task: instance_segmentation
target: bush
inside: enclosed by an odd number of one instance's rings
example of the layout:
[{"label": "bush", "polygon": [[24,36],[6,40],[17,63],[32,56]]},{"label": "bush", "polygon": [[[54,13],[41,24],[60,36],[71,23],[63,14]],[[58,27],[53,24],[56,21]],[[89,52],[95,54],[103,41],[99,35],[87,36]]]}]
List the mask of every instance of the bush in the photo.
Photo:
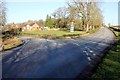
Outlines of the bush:
[{"label": "bush", "polygon": [[13,37],[19,35],[21,31],[21,28],[18,28],[14,29],[10,29],[6,31],[2,31],[2,39],[5,40],[3,39],[8,39]]}]

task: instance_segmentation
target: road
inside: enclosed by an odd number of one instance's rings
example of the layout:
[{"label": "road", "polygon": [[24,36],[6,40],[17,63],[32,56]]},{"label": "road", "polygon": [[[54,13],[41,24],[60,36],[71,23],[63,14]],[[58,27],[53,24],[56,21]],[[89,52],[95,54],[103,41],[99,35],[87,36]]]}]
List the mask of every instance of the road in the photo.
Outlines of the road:
[{"label": "road", "polygon": [[2,53],[2,74],[3,78],[61,78],[74,78],[78,76],[82,73],[86,71],[90,68],[88,67],[95,65],[96,61],[97,63],[105,53],[104,52],[108,46],[112,43],[115,38],[114,34],[107,28],[103,28],[103,26],[99,31],[86,37],[83,37],[75,39],[57,40],[52,40],[35,38],[25,37],[20,37],[25,40],[25,44],[19,47]]}]

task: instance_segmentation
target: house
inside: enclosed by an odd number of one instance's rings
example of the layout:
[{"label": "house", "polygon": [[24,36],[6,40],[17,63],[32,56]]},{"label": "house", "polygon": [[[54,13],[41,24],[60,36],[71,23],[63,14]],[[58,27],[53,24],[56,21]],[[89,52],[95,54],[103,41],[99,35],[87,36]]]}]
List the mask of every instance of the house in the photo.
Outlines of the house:
[{"label": "house", "polygon": [[13,23],[12,23],[10,27],[12,29],[14,29],[19,28],[17,24]]},{"label": "house", "polygon": [[13,23],[9,24],[6,24],[5,27],[6,30],[15,29],[19,28],[19,26],[17,24]]},{"label": "house", "polygon": [[27,24],[22,27],[22,31],[26,31],[37,30],[42,30],[42,26],[41,28],[37,23],[33,23],[31,24]]}]

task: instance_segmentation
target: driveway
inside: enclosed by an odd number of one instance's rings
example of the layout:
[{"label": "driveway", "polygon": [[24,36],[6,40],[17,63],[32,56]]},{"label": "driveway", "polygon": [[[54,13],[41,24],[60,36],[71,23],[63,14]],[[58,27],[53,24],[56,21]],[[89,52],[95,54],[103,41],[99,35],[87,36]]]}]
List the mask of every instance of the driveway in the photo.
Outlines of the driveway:
[{"label": "driveway", "polygon": [[96,65],[95,63],[100,61],[102,57],[105,53],[106,48],[109,47],[115,38],[114,34],[107,28],[103,28],[102,26],[99,31],[86,37],[76,38],[78,39],[55,40],[41,39],[37,38],[25,37],[19,37],[25,40],[25,44],[19,47],[8,51],[2,52],[2,74],[3,78],[61,78],[75,78],[86,71],[88,69],[94,65]]}]

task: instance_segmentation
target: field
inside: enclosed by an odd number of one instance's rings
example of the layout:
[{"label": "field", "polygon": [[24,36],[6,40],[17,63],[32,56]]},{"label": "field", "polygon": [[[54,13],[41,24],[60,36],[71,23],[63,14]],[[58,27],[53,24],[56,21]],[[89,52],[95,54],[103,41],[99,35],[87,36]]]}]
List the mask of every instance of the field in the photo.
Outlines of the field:
[{"label": "field", "polygon": [[93,76],[92,75],[92,79],[99,78],[100,80],[104,79],[105,80],[111,79],[112,80],[119,80],[120,78],[120,32],[116,31],[114,31],[117,37],[118,41],[116,45],[112,47],[112,48],[108,53],[106,57],[103,61],[99,66],[97,70]]}]

